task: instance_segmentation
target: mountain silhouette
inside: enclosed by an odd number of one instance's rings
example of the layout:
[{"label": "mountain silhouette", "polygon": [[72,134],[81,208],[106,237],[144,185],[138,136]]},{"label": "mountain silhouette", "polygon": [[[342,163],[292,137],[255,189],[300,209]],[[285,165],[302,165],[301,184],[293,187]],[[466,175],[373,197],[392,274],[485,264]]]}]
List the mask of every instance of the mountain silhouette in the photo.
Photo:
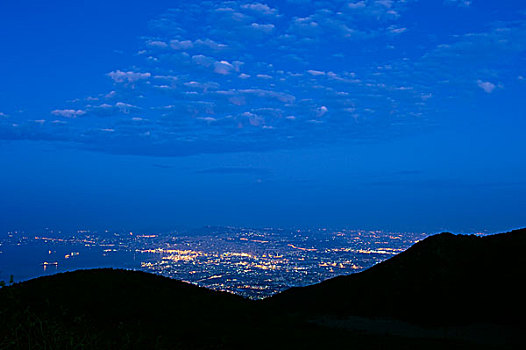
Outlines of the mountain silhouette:
[{"label": "mountain silhouette", "polygon": [[470,322],[494,322],[500,324],[516,324],[525,323],[526,297],[523,280],[526,275],[526,229],[483,237],[444,233],[432,236],[415,244],[405,251],[363,272],[347,276],[337,277],[312,286],[290,289],[264,301],[290,311],[300,311],[314,314],[355,315],[379,317],[388,317],[432,325],[459,324]]},{"label": "mountain silhouette", "polygon": [[83,270],[39,278],[0,289],[0,349],[232,349],[303,348],[334,349],[345,348],[368,349],[519,348],[523,345],[525,301],[522,283],[526,269],[526,229],[485,237],[456,235],[445,233],[432,236],[414,245],[406,251],[361,273],[336,278],[311,286],[291,289],[262,301],[252,301],[229,293],[212,291],[179,281],[142,272],[107,269]]}]

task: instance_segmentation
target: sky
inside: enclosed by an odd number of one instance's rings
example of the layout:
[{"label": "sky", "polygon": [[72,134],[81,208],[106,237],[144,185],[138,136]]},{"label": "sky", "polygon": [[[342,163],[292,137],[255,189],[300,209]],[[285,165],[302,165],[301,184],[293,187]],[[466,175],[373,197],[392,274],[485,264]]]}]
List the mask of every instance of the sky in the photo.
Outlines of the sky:
[{"label": "sky", "polygon": [[439,0],[225,1],[151,1],[115,0],[65,1],[21,0],[0,2],[0,230],[79,229],[167,230],[181,226],[227,225],[300,227],[311,226],[365,228],[399,231],[495,232],[525,226],[526,168],[523,134],[526,129],[526,6],[524,1]]}]

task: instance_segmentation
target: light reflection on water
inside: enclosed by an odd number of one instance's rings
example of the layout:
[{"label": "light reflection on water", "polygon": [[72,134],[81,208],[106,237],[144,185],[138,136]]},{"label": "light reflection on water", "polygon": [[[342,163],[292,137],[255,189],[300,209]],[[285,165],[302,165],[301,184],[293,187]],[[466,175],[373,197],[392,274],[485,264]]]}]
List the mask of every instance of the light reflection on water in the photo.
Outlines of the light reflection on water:
[{"label": "light reflection on water", "polygon": [[16,283],[18,282],[41,276],[80,269],[111,267],[117,267],[127,269],[139,269],[142,263],[136,259],[136,252],[124,250],[107,251],[101,247],[86,247],[82,245],[64,245],[35,242],[19,245],[3,245],[0,249],[0,280],[8,281],[12,274]]}]

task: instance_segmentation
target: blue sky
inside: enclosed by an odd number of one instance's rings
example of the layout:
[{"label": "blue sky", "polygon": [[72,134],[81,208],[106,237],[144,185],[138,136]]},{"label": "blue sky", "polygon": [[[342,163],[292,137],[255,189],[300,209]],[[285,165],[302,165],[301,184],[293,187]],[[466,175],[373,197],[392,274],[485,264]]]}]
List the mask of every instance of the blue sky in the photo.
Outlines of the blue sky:
[{"label": "blue sky", "polygon": [[350,1],[153,1],[22,1],[0,3],[0,63],[0,190],[1,229],[80,228],[168,229],[180,225],[200,226],[209,224],[302,226],[309,225],[365,227],[398,230],[496,231],[524,225],[526,184],[523,134],[526,127],[526,4],[521,1],[390,0]]}]

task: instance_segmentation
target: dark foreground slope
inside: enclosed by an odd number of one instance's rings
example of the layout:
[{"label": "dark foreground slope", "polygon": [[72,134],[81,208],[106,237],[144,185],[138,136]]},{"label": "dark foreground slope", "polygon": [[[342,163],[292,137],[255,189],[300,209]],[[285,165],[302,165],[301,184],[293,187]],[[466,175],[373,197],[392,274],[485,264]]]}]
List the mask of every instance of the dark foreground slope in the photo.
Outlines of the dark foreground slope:
[{"label": "dark foreground slope", "polygon": [[[521,281],[525,276],[525,260],[524,253],[526,232],[522,230],[483,238],[443,234],[426,239],[399,255],[360,274],[333,279],[314,286],[292,289],[267,300],[254,302],[230,294],[211,291],[174,280],[140,272],[105,269],[72,272],[37,279],[0,289],[0,349],[151,349],[311,348],[401,349],[485,348],[522,345],[521,332],[525,329],[522,317],[525,307]],[[483,327],[468,328],[483,321]]]},{"label": "dark foreground slope", "polygon": [[43,348],[69,348],[69,344],[84,345],[89,348],[124,348],[132,346],[139,348],[148,348],[153,345],[171,344],[176,347],[191,343],[197,346],[215,341],[225,331],[224,327],[250,322],[249,302],[241,297],[226,293],[215,292],[182,282],[142,272],[106,269],[71,272],[39,278],[18,284],[0,291],[0,333],[5,339],[0,348],[21,344],[31,349],[41,344]]},{"label": "dark foreground slope", "polygon": [[0,349],[216,349],[298,349],[334,349],[350,346],[359,349],[398,349],[415,348],[440,349],[445,346],[465,348],[465,342],[431,338],[414,339],[387,335],[377,336],[351,330],[344,330],[316,325],[306,319],[285,313],[257,302],[246,300],[238,296],[208,290],[174,280],[141,272],[102,269],[79,271],[40,278],[5,288],[0,290]]}]

